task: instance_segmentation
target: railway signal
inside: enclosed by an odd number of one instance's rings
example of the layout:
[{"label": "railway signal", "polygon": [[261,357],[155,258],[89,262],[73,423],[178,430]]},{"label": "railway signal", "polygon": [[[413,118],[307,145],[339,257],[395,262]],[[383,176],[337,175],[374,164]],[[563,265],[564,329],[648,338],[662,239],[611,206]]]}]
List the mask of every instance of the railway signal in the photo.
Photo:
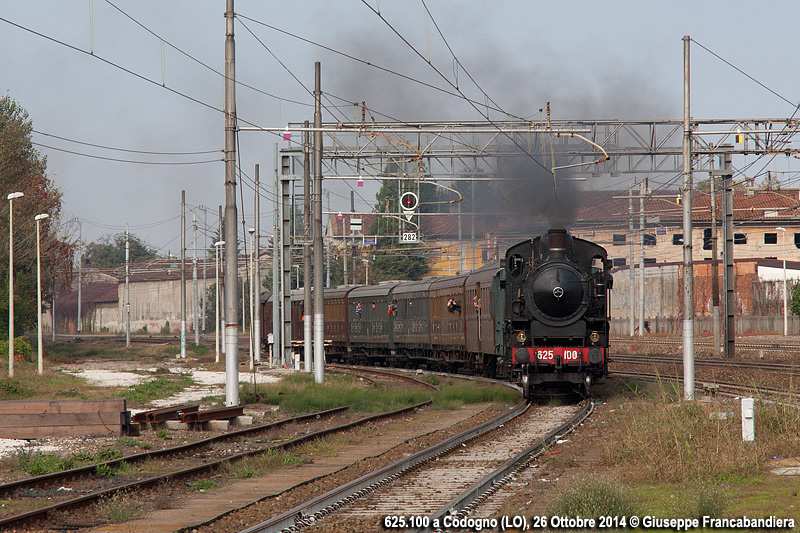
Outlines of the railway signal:
[{"label": "railway signal", "polygon": [[400,200],[400,205],[404,215],[405,215],[406,219],[410,221],[417,208],[419,204],[419,200],[417,196],[414,192],[409,191],[402,194]]}]

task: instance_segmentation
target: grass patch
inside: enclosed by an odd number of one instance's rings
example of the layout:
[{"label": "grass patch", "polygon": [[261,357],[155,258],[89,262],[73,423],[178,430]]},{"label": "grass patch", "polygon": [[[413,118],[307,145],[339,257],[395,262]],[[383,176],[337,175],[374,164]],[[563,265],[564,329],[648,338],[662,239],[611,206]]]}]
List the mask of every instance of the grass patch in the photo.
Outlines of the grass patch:
[{"label": "grass patch", "polygon": [[264,453],[245,458],[232,464],[229,464],[225,467],[230,476],[241,479],[260,476],[273,472],[283,467],[304,464],[310,461],[308,459],[292,453],[273,449],[269,449]]},{"label": "grass patch", "polygon": [[[64,457],[35,451],[30,448],[19,448],[4,461],[13,470],[19,470],[35,476],[58,472],[104,462],[118,458],[123,455],[121,451],[116,449],[105,449],[95,456],[87,453],[75,454],[69,457]],[[129,465],[123,462],[116,469],[101,464],[96,470],[99,475],[115,475],[121,470]]]},{"label": "grass patch", "polygon": [[338,451],[354,441],[353,437],[346,435],[331,435],[329,436],[311,441],[300,446],[297,450],[298,454],[313,456],[338,456]]},{"label": "grass patch", "polygon": [[140,518],[146,514],[149,509],[147,504],[138,499],[137,494],[123,491],[108,497],[101,498],[94,506],[96,514],[106,522],[113,523],[123,523]]},{"label": "grass patch", "polygon": [[[282,411],[288,414],[304,413],[348,405],[355,411],[364,412],[383,412],[402,408],[432,399],[437,408],[455,408],[472,403],[497,402],[507,404],[517,404],[520,399],[519,394],[510,388],[498,385],[483,385],[448,379],[443,381],[438,392],[409,388],[378,390],[360,383],[351,376],[327,375],[324,384],[315,384],[313,376],[305,374],[287,375],[279,383],[259,385],[260,402],[279,405]],[[244,385],[240,390],[240,399],[242,403],[256,402],[252,386]]]},{"label": "grass patch", "polygon": [[466,404],[487,403],[517,404],[520,400],[519,393],[508,387],[496,385],[480,385],[476,383],[466,383],[462,381],[448,379],[438,385],[440,389],[434,396],[434,401],[438,407],[448,409],[460,407]]},{"label": "grass patch", "polygon": [[115,395],[119,396],[126,397],[129,402],[135,405],[142,405],[156,399],[169,397],[195,384],[189,374],[177,373],[167,375],[161,375],[153,379],[127,388],[122,390]]},{"label": "grass patch", "polygon": [[95,467],[95,475],[103,477],[111,477],[122,474],[131,469],[131,465],[125,461],[122,461],[115,467],[105,464],[100,464]]},{"label": "grass patch", "polygon": [[201,492],[205,492],[219,486],[217,482],[207,479],[203,479],[196,482],[187,482],[186,485],[188,487]]},{"label": "grass patch", "polygon": [[[611,426],[615,433],[609,437],[605,453],[607,463],[619,465],[627,481],[675,483],[696,480],[712,486],[723,483],[733,484],[757,482],[764,473],[767,460],[775,456],[793,456],[797,454],[797,436],[800,432],[800,411],[792,407],[756,400],[756,442],[742,442],[740,410],[738,402],[719,400],[711,403],[701,402],[662,403],[634,397],[615,411],[620,420]],[[664,393],[666,399],[670,393]]]},{"label": "grass patch", "polygon": [[596,519],[601,516],[614,516],[618,517],[638,515],[639,511],[635,494],[631,489],[610,478],[601,476],[581,476],[576,478],[560,490],[549,511],[550,516],[579,517]]}]

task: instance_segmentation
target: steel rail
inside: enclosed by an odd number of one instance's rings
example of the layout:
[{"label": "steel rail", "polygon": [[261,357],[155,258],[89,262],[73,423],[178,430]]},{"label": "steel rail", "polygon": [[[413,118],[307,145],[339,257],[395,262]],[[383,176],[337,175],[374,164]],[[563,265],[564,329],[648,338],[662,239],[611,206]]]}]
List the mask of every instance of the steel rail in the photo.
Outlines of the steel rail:
[{"label": "steel rail", "polygon": [[[792,374],[800,374],[800,365],[769,362],[743,361],[739,361],[716,359],[696,359],[695,363],[699,365],[710,366],[749,368],[771,371],[784,372],[788,372]],[[640,355],[627,354],[623,355],[613,355],[612,363],[642,364],[661,363],[682,363],[681,359],[675,357],[665,356],[646,356]]]},{"label": "steel rail", "polygon": [[525,412],[530,404],[521,402],[509,411],[482,424],[451,437],[440,443],[427,448],[341,486],[270,519],[243,530],[239,533],[259,533],[294,532],[312,524],[337,510],[343,506],[392,482],[409,470],[427,461],[444,454],[467,441],[480,436]]},{"label": "steel rail", "polygon": [[[789,344],[783,343],[761,342],[755,342],[751,343],[745,342],[737,342],[737,348],[745,349],[763,349],[772,350],[783,349],[796,350],[800,351],[800,344],[794,343]],[[611,340],[611,343],[623,345],[632,343],[646,345],[660,345],[665,346],[678,345],[682,342],[677,339],[626,339],[616,338]],[[712,347],[712,341],[694,340],[695,346]]]},{"label": "steel rail", "polygon": [[[548,447],[559,438],[569,433],[591,415],[594,409],[594,403],[587,399],[580,411],[569,420],[545,436],[536,444],[520,452],[501,466],[466,489],[437,511],[429,515],[428,523],[433,524],[435,520],[440,520],[447,515],[458,517],[467,516],[482,503],[511,480],[523,468],[527,466],[546,451]],[[431,530],[430,526],[423,528],[415,528],[407,529],[405,533],[421,533]],[[441,527],[433,531],[441,532]]]},{"label": "steel rail", "polygon": [[399,373],[382,370],[377,370],[371,367],[367,367],[346,365],[337,365],[335,368],[346,370],[354,370],[372,373],[377,375],[395,378],[411,382],[433,390],[439,392],[439,387],[411,376],[406,375]]},{"label": "steel rail", "polygon": [[95,464],[18,480],[0,485],[0,498],[9,496],[18,490],[60,484],[66,481],[93,475],[98,467],[118,468],[121,463],[134,464],[147,460],[173,456],[195,451],[215,443],[233,440],[252,434],[273,430],[289,424],[334,415],[349,409],[348,405],[319,412],[294,417],[214,436],[193,442],[159,450],[146,451]]},{"label": "steel rail", "polygon": [[56,511],[64,511],[87,506],[92,503],[130,489],[146,489],[156,486],[161,483],[192,478],[213,471],[226,464],[242,459],[264,453],[270,450],[284,450],[334,433],[346,431],[356,427],[376,421],[412,411],[428,405],[433,402],[427,401],[409,407],[360,419],[349,423],[315,432],[280,443],[257,449],[238,453],[221,459],[185,469],[129,483],[50,505],[45,507],[0,519],[0,530],[47,520],[48,515]]},{"label": "steel rail", "polygon": [[[743,393],[752,394],[756,392],[772,394],[778,396],[794,396],[796,391],[758,385],[748,385],[737,383],[713,380],[713,384],[728,389],[734,393],[739,394]],[[677,375],[665,375],[645,373],[610,372],[609,377],[631,378],[654,382],[669,381],[682,381],[682,377]]]}]

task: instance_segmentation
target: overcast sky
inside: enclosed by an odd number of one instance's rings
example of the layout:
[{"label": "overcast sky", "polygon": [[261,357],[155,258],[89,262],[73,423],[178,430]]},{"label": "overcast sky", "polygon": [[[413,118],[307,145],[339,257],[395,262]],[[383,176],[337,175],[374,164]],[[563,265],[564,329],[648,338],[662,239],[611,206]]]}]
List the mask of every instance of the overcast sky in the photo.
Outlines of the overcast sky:
[{"label": "overcast sky", "polygon": [[[427,19],[421,0],[313,1],[273,2],[236,0],[235,11],[245,17],[236,21],[236,78],[241,84],[237,89],[237,110],[241,125],[280,126],[313,118],[313,99],[293,76],[313,89],[313,61],[322,61],[323,92],[350,102],[366,101],[371,108],[401,120],[477,120],[482,117],[468,105],[422,86],[403,81],[259,24],[264,23],[444,88],[445,84],[368,6],[378,9],[397,31],[452,79],[454,62],[432,22],[436,22],[461,63],[499,105],[519,116],[536,116],[546,101],[552,102],[554,119],[595,118],[680,119],[682,114],[683,36],[688,35],[793,103],[800,101],[799,36],[800,4],[793,0],[766,2],[525,1],[476,2],[425,0],[434,20]],[[123,231],[128,222],[133,233],[164,254],[179,251],[181,189],[189,205],[208,207],[208,224],[215,233],[218,206],[224,202],[224,148],[223,78],[199,63],[224,71],[225,1],[92,0],[80,2],[4,0],[0,5],[0,88],[28,111],[51,179],[64,193],[64,223],[78,217],[85,242]],[[696,118],[786,118],[795,108],[694,44],[692,50],[692,116]],[[266,133],[241,132],[239,158],[251,180],[255,163],[261,164],[261,180],[272,193],[273,144],[280,138]],[[334,210],[349,209],[350,183],[329,182]],[[374,202],[374,189],[364,188],[357,199],[356,210],[369,210]],[[253,191],[243,186],[246,225],[253,225]],[[263,233],[271,233],[272,209],[266,197],[261,203]],[[780,157],[770,170],[789,171],[797,168]],[[473,98],[482,99],[461,73],[460,84]],[[85,143],[147,153],[109,150],[59,139],[55,136]],[[115,160],[194,164],[140,164]],[[352,118],[352,108],[343,109],[344,116]]]}]

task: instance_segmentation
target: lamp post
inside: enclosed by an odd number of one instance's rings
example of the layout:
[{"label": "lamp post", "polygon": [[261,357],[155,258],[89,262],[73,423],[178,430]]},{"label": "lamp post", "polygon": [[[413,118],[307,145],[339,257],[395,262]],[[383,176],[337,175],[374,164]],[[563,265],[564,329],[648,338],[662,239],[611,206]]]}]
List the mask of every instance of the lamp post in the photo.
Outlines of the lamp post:
[{"label": "lamp post", "polygon": [[250,243],[251,251],[250,264],[249,295],[250,305],[249,303],[250,325],[249,333],[250,349],[250,370],[253,370],[254,366],[254,341],[255,337],[254,332],[254,323],[253,319],[254,313],[254,264],[255,260],[254,245],[254,240],[255,228],[248,228],[248,232],[250,235]]},{"label": "lamp post", "polygon": [[14,311],[13,274],[14,270],[13,265],[13,200],[24,196],[23,192],[15,192],[7,195],[9,202],[9,336],[9,378],[13,378],[14,372]]},{"label": "lamp post", "polygon": [[216,299],[215,297],[216,305],[216,314],[215,339],[216,355],[215,362],[219,363],[220,357],[220,340],[219,336],[220,322],[220,302],[219,279],[219,269],[220,247],[224,245],[226,242],[221,240],[214,243],[215,249],[215,255],[216,271],[215,275]]},{"label": "lamp post", "polygon": [[42,300],[41,287],[41,274],[40,241],[40,221],[49,217],[49,214],[43,213],[35,216],[36,225],[37,247],[37,314],[38,318],[37,327],[38,339],[37,343],[38,359],[38,372],[41,376],[43,372],[43,363],[42,326],[41,322],[42,318],[41,304]]},{"label": "lamp post", "polygon": [[776,231],[782,231],[782,244],[783,266],[783,309],[784,331],[784,336],[788,335],[788,326],[787,303],[787,288],[786,265],[786,248],[785,246],[786,228],[782,227],[776,227]]}]

